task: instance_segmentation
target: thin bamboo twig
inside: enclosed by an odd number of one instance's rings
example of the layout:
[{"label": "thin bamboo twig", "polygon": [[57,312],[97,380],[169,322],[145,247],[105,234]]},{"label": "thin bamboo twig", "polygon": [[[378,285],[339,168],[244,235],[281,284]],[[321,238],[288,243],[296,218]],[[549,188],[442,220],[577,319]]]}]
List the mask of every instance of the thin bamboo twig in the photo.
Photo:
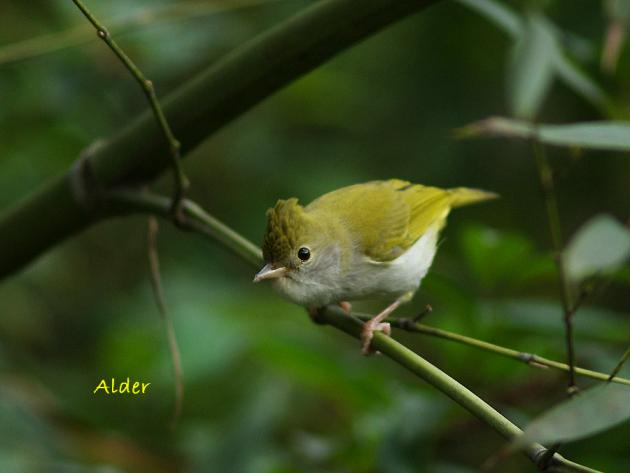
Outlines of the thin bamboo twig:
[{"label": "thin bamboo twig", "polygon": [[[569,366],[563,363],[542,357],[538,355],[519,351],[498,345],[423,324],[413,322],[412,318],[400,317],[396,317],[385,320],[393,327],[408,331],[422,334],[459,343],[509,358],[526,364],[533,367],[545,369],[550,368],[565,372],[569,372]],[[575,373],[578,375],[602,381],[608,381],[610,376],[607,374],[575,366]],[[620,377],[615,376],[611,381],[621,384],[630,385],[630,380]],[[372,316],[365,314],[354,314],[361,320],[369,320]]]},{"label": "thin bamboo twig", "polygon": [[609,382],[613,381],[616,379],[618,379],[617,375],[620,371],[624,365],[626,361],[630,358],[630,345],[626,350],[622,356],[620,360],[614,369],[611,373],[607,380]]},{"label": "thin bamboo twig", "polygon": [[157,235],[159,227],[156,217],[152,215],[148,218],[147,233],[147,252],[150,270],[152,288],[160,316],[165,326],[169,350],[173,364],[173,370],[175,391],[173,415],[171,421],[171,428],[175,428],[181,416],[183,402],[184,390],[183,373],[179,348],[172,319],[167,311],[163,288],[161,280],[161,276],[157,246]]},{"label": "thin bamboo twig", "polygon": [[565,326],[565,341],[567,353],[567,363],[569,367],[568,376],[568,394],[573,395],[577,390],[575,375],[575,351],[572,319],[578,307],[574,305],[563,259],[563,247],[560,220],[552,170],[549,164],[544,147],[538,139],[536,130],[532,143],[534,156],[543,193],[554,254],[554,260],[557,268],[559,283],[561,287],[561,297],[563,313],[563,319]]},{"label": "thin bamboo twig", "polygon": [[181,166],[181,144],[175,137],[173,132],[159,103],[152,81],[146,78],[142,72],[117,43],[106,28],[87,8],[81,0],[72,0],[96,30],[98,38],[102,39],[127,69],[142,88],[169,148],[174,176],[174,190],[171,208],[171,214],[177,223],[181,213],[181,202],[184,197],[188,182]]},{"label": "thin bamboo twig", "polygon": [[[430,363],[406,347],[381,333],[376,333],[372,342],[375,349],[387,356],[436,388],[509,440],[521,435],[523,431],[471,391]],[[207,224],[209,228],[202,233],[213,238],[250,263],[253,267],[258,268],[263,262],[261,251],[258,247],[208,214],[199,206],[187,200],[183,200],[184,228],[195,228],[199,229]],[[131,191],[110,192],[103,198],[109,215],[140,213],[151,213],[168,218],[168,199],[160,196]],[[524,449],[524,453],[535,465],[540,466],[543,460],[547,465],[545,471],[549,473],[580,472],[593,473],[597,471],[568,460],[556,453],[551,456],[543,445],[533,443]],[[349,315],[336,306],[328,306],[321,310],[318,320],[334,327],[360,340],[363,322],[353,315]],[[191,227],[192,219],[197,223],[198,227]]]}]

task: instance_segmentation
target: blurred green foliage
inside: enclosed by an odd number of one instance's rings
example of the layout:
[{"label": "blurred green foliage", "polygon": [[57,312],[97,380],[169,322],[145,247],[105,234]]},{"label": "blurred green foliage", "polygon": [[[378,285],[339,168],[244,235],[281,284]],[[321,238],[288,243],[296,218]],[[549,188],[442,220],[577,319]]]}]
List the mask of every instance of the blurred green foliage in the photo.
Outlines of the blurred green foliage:
[{"label": "blurred green foliage", "polygon": [[[327,328],[311,325],[303,310],[280,300],[265,287],[252,285],[250,268],[207,241],[162,225],[160,248],[166,297],[181,348],[186,390],[183,417],[175,431],[169,429],[174,384],[165,336],[150,290],[144,244],[146,222],[137,217],[102,224],[61,245],[0,286],[0,472],[242,472],[473,472],[504,444],[497,435],[460,408],[383,358],[362,359],[357,344]],[[455,141],[451,130],[489,115],[507,115],[515,107],[507,80],[515,43],[494,24],[457,2],[444,2],[371,38],[283,90],[212,137],[185,161],[193,198],[218,217],[258,243],[265,227],[264,210],[281,197],[298,196],[304,203],[326,191],[355,182],[393,177],[445,187],[465,185],[499,192],[501,201],[453,213],[434,266],[414,302],[400,311],[411,315],[429,302],[435,308],[427,323],[549,358],[564,360],[563,326],[545,216],[529,145],[525,141]],[[64,169],[96,138],[109,136],[145,108],[145,100],[126,71],[102,44],[96,42],[0,66],[0,205],[5,207]],[[312,2],[285,0],[122,31],[118,40],[163,95],[231,49]],[[456,378],[521,425],[563,398],[567,376],[529,367],[464,346],[398,332],[395,336]],[[627,154],[606,152],[577,153],[552,148],[564,234],[571,235],[590,217],[603,211],[627,221],[630,166]],[[599,1],[543,1],[545,20],[558,27],[560,42],[605,89],[621,120],[630,114],[630,60],[624,50],[614,76],[601,75],[598,56],[607,22]],[[630,320],[627,268],[609,278],[575,317],[578,365],[610,373],[629,342]],[[34,1],[4,3],[0,23],[0,50],[15,42],[84,24],[71,2]],[[607,472],[630,471],[629,424],[563,447],[565,456]],[[611,118],[561,83],[553,83],[536,117],[544,122],[571,122]],[[135,378],[153,384],[143,397],[93,396],[92,392],[101,378]],[[178,1],[89,2],[95,13],[107,22]],[[515,456],[501,462],[497,472],[533,471],[527,460]],[[521,14],[532,8],[532,1],[504,2]],[[374,311],[381,306],[367,303],[358,307]],[[170,179],[157,185],[167,190]]]}]

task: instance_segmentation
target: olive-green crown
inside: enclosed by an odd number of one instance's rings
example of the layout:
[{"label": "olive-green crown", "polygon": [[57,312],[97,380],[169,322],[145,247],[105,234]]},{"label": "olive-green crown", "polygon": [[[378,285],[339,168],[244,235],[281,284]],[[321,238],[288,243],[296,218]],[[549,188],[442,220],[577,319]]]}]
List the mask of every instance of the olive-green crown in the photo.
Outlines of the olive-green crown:
[{"label": "olive-green crown", "polygon": [[297,246],[299,237],[303,232],[308,220],[305,214],[303,207],[299,205],[297,198],[291,198],[286,200],[278,200],[274,208],[267,209],[267,230],[264,238],[263,247],[263,255],[266,262],[280,262],[285,263],[290,260],[290,254]]}]

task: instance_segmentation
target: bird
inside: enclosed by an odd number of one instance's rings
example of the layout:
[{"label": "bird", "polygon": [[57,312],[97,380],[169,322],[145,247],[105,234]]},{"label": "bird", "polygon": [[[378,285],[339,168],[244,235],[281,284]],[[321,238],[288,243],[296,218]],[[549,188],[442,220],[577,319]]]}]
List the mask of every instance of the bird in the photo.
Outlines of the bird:
[{"label": "bird", "polygon": [[321,307],[336,303],[349,312],[351,300],[382,299],[392,302],[382,311],[364,323],[361,334],[361,350],[364,355],[372,353],[371,343],[375,330],[390,335],[390,324],[383,321],[402,304],[411,300],[430,268],[438,247],[438,239],[451,209],[499,197],[495,193],[466,187],[446,189],[418,184],[399,179],[388,179],[355,184],[326,193],[303,207],[295,197],[278,200],[274,207],[267,210],[267,225],[262,247],[265,266],[254,276],[254,282],[271,281],[274,289],[283,297],[306,308],[313,317]]}]

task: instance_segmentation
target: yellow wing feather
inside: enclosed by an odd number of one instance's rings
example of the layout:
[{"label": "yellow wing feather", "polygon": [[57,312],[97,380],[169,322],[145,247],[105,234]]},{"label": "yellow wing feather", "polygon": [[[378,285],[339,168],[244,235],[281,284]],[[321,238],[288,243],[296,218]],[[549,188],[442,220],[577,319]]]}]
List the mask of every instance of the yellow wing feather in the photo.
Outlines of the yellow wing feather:
[{"label": "yellow wing feather", "polygon": [[473,189],[461,188],[449,190],[415,184],[397,179],[384,181],[374,181],[342,188],[324,195],[310,203],[305,209],[309,213],[330,217],[334,215],[339,219],[340,224],[347,228],[356,245],[371,259],[381,262],[391,261],[401,255],[417,241],[428,228],[436,224],[441,229],[451,208],[493,198],[494,194]]}]

